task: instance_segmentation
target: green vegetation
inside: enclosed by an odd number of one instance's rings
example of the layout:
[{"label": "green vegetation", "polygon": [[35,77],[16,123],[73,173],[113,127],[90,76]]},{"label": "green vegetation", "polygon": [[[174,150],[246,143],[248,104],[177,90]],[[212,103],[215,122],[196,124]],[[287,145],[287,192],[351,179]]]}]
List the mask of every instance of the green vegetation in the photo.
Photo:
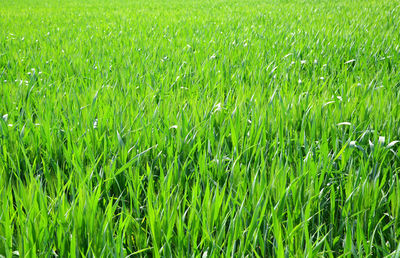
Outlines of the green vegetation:
[{"label": "green vegetation", "polygon": [[400,2],[388,0],[350,1],[251,0],[217,1],[110,1],[2,0],[0,6],[0,256],[89,256],[219,257],[320,256],[400,256],[400,251],[400,100]]}]

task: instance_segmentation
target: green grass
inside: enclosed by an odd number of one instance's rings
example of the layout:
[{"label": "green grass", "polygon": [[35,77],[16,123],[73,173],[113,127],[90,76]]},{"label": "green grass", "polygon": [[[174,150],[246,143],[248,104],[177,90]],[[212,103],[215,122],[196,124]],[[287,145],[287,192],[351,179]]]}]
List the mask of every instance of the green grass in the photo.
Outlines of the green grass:
[{"label": "green grass", "polygon": [[241,1],[157,1],[113,1],[2,0],[0,4],[0,117],[0,192],[0,256],[122,257],[126,256],[207,257],[270,257],[400,256],[400,152],[400,76],[400,2],[396,0],[344,1],[257,0]]}]

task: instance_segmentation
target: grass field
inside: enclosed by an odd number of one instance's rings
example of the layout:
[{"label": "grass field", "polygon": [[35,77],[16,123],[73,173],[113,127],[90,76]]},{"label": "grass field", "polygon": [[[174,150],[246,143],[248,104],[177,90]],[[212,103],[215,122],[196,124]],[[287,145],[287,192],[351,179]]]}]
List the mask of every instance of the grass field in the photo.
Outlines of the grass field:
[{"label": "grass field", "polygon": [[46,0],[1,0],[0,5],[0,256],[122,257],[126,256],[183,257],[276,257],[400,256],[400,87],[400,1],[290,0],[208,1],[153,0],[149,1],[103,0],[76,1]]}]

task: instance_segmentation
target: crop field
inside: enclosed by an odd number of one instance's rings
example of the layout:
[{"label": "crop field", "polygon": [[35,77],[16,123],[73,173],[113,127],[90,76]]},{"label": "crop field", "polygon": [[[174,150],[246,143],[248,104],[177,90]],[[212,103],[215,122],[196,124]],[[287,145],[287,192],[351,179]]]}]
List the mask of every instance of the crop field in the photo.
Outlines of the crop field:
[{"label": "crop field", "polygon": [[400,0],[251,0],[245,1],[129,0],[0,0],[0,257],[306,257],[400,257]]}]

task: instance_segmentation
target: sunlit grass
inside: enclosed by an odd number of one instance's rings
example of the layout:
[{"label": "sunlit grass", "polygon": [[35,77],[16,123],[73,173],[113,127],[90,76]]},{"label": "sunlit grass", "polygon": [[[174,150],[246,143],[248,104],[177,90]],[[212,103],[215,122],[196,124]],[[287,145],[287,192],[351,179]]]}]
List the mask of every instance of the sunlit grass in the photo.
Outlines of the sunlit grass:
[{"label": "sunlit grass", "polygon": [[113,1],[93,0],[81,2],[7,0],[0,3],[0,255],[5,256],[123,256],[211,257],[228,256],[282,257],[391,256],[400,255],[400,103],[400,1],[260,1]]}]

